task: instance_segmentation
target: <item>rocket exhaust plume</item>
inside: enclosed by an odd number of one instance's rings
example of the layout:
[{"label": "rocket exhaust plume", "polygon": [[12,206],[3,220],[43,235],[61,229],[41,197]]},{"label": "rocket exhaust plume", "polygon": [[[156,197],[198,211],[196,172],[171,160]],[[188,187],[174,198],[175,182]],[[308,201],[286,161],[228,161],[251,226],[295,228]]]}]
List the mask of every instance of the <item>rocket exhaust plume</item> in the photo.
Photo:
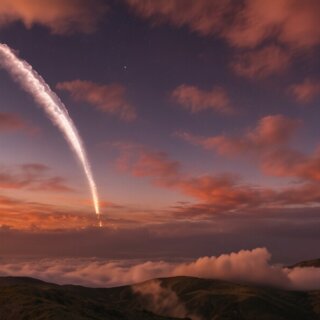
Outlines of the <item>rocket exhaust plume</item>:
[{"label": "rocket exhaust plume", "polygon": [[25,61],[19,59],[11,49],[6,45],[0,43],[0,66],[7,70],[14,80],[27,92],[32,95],[37,104],[42,108],[50,119],[61,131],[77,158],[78,158],[86,176],[91,191],[95,212],[99,222],[99,226],[102,226],[101,221],[98,195],[96,186],[88,159],[83,143],[77,130],[65,106],[59,98],[50,88],[39,74]]}]

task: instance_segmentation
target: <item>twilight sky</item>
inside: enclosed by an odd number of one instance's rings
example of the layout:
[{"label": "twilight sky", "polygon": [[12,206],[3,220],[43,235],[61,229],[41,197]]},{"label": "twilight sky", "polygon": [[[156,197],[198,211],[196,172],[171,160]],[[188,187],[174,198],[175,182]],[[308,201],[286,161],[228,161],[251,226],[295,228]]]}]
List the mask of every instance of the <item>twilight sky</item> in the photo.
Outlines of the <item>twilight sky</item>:
[{"label": "twilight sky", "polygon": [[320,254],[320,151],[319,147],[320,59],[320,2],[316,0],[109,0],[2,0],[0,4],[0,42],[8,45],[39,72],[66,105],[86,145],[101,200],[104,228],[97,229],[88,187],[80,167],[62,136],[41,111],[31,97],[16,84],[4,70],[0,70],[0,223],[1,255],[27,255],[151,259],[193,258],[267,246],[275,261],[287,263],[302,259],[317,258]]}]

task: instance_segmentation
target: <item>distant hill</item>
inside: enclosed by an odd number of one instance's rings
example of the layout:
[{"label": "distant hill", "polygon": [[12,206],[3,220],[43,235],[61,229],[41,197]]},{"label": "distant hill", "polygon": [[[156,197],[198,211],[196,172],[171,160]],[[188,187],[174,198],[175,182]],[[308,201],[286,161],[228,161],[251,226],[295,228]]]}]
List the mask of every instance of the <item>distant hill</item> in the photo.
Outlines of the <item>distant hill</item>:
[{"label": "distant hill", "polygon": [[301,267],[315,267],[320,268],[320,259],[316,259],[312,260],[309,260],[300,262],[293,265],[288,268]]},{"label": "distant hill", "polygon": [[11,320],[29,319],[34,320],[113,320],[117,319],[136,320],[161,320],[182,318],[223,320],[315,320],[320,319],[320,291],[306,292],[295,292],[262,287],[236,284],[223,281],[201,279],[189,277],[177,277],[152,280],[133,286],[125,286],[113,288],[88,288],[79,286],[67,285],[61,286],[30,278],[4,277],[0,279],[0,319]]}]

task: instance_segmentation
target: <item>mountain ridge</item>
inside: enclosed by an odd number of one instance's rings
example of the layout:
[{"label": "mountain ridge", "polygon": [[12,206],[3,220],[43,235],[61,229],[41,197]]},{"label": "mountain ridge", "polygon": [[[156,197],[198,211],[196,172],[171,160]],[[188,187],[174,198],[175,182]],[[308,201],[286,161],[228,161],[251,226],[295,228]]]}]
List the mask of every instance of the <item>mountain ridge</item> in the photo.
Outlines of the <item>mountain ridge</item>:
[{"label": "mountain ridge", "polygon": [[0,277],[0,318],[10,320],[28,319],[37,320],[67,320],[72,319],[87,320],[91,319],[102,320],[128,319],[137,320],[200,319],[257,320],[296,320],[306,319],[315,320],[320,319],[320,291],[303,292],[283,290],[267,287],[239,284],[225,281],[181,276],[181,277],[162,278],[150,280],[131,286],[125,286],[110,288],[90,288],[74,285],[60,285],[26,277]]}]

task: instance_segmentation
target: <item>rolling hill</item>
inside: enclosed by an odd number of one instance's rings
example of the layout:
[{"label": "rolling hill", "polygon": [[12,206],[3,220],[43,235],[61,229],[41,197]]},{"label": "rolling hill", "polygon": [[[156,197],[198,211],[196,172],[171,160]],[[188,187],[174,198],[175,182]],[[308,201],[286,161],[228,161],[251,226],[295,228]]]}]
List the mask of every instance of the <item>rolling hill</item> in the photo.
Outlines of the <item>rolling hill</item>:
[{"label": "rolling hill", "polygon": [[177,277],[152,280],[133,286],[126,286],[111,288],[92,288],[70,285],[57,285],[30,278],[12,277],[2,277],[0,281],[0,319],[13,320],[25,319],[36,320],[73,320],[77,319],[82,320],[94,319],[99,320],[129,319],[136,320],[146,320],[151,319],[158,320],[175,319],[179,318],[201,320],[199,319],[230,320],[312,320],[320,319],[320,291],[306,292],[287,291],[278,289],[236,284],[223,281],[202,279],[187,277]]},{"label": "rolling hill", "polygon": [[302,267],[300,268],[307,267],[313,267],[320,268],[320,259],[316,259],[312,260],[309,260],[300,262],[293,265],[288,268]]}]

